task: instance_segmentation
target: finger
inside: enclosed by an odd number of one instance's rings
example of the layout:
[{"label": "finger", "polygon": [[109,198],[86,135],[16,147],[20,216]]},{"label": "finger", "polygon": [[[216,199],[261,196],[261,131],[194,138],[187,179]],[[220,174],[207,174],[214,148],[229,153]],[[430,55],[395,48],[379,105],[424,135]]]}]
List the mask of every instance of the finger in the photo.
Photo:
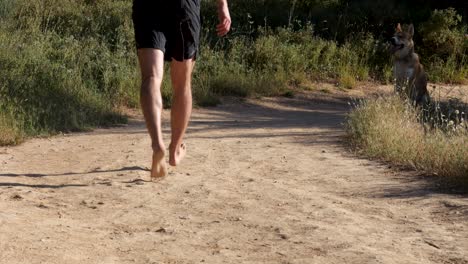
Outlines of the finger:
[{"label": "finger", "polygon": [[222,31],[217,31],[217,35],[220,37],[224,36],[226,34]]},{"label": "finger", "polygon": [[216,30],[217,32],[221,32],[228,31],[228,27],[226,27],[226,25],[221,24],[217,26]]},{"label": "finger", "polygon": [[219,25],[221,26],[217,27],[217,31],[218,35],[224,35],[228,33],[229,29],[224,25]]},{"label": "finger", "polygon": [[216,31],[218,36],[223,36],[225,31],[226,30],[220,29]]},{"label": "finger", "polygon": [[231,27],[231,22],[229,21],[227,21],[225,25],[226,30],[229,31]]},{"label": "finger", "polygon": [[229,20],[224,20],[218,24],[217,27],[218,28],[225,27],[230,24]]},{"label": "finger", "polygon": [[224,29],[229,29],[229,21],[228,23],[227,21],[222,24],[222,25]]},{"label": "finger", "polygon": [[226,33],[229,32],[231,24],[229,20],[225,20],[222,24],[218,25],[217,29]]},{"label": "finger", "polygon": [[218,30],[217,35],[221,37],[226,35],[228,31],[219,31]]},{"label": "finger", "polygon": [[227,34],[228,33],[230,29],[231,23],[230,19],[226,18],[225,17],[216,27],[217,35],[219,36],[223,36]]}]

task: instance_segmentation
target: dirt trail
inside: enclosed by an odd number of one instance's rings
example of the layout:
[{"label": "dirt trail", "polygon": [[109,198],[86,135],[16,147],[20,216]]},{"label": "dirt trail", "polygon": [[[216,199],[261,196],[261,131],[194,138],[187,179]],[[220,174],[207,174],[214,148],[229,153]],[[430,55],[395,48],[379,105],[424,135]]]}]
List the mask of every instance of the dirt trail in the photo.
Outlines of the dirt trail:
[{"label": "dirt trail", "polygon": [[187,140],[188,156],[179,169],[172,169],[167,179],[158,183],[147,182],[150,156],[149,139],[141,119],[132,120],[128,126],[44,139],[31,140],[18,147],[0,149],[0,263],[325,263],[402,263],[468,263],[468,197],[460,194],[444,193],[426,179],[392,171],[386,166],[350,155],[340,142],[343,132],[341,124],[348,109],[347,100],[335,96],[324,102],[311,93],[291,99],[281,98],[226,103],[218,108],[195,110]]}]

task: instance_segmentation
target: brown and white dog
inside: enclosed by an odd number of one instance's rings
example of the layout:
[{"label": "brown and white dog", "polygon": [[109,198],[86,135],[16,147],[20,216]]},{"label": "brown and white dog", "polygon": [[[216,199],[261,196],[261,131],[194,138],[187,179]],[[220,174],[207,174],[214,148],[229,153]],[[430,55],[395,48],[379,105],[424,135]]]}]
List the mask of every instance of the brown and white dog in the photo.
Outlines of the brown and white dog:
[{"label": "brown and white dog", "polygon": [[395,87],[396,92],[411,100],[411,102],[421,106],[426,105],[430,102],[430,97],[427,88],[427,76],[419,60],[419,56],[414,51],[414,44],[413,40],[414,32],[414,26],[411,24],[404,32],[402,29],[400,24],[398,24],[395,34],[391,39],[391,51],[394,57],[394,76],[396,80]]}]

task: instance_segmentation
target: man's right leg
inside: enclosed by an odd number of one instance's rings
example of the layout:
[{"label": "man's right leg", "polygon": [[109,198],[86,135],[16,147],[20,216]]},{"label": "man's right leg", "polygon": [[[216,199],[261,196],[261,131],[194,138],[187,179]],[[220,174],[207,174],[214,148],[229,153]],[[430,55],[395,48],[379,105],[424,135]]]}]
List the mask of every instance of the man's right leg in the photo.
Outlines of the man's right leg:
[{"label": "man's right leg", "polygon": [[141,87],[140,100],[147,128],[151,138],[153,153],[153,160],[151,172],[151,177],[154,178],[163,177],[167,174],[167,170],[165,162],[165,146],[162,138],[161,119],[163,105],[161,93],[161,85],[163,77],[164,67],[164,54],[161,50],[155,49],[145,49],[138,49],[138,56],[142,77],[142,83]]}]

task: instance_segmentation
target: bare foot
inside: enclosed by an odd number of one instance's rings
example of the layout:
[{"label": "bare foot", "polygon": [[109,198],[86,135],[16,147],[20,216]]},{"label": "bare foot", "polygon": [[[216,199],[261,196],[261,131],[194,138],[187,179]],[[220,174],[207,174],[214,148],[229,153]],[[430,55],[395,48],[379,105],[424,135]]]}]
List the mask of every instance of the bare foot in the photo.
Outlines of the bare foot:
[{"label": "bare foot", "polygon": [[170,149],[169,163],[171,166],[175,166],[179,165],[183,158],[185,157],[186,153],[186,146],[183,142],[180,146],[173,148],[171,144],[169,151]]},{"label": "bare foot", "polygon": [[154,152],[153,155],[153,160],[151,172],[151,178],[154,179],[158,179],[166,176],[167,174],[167,170],[165,162],[165,155],[163,151],[158,151],[160,152]]}]

